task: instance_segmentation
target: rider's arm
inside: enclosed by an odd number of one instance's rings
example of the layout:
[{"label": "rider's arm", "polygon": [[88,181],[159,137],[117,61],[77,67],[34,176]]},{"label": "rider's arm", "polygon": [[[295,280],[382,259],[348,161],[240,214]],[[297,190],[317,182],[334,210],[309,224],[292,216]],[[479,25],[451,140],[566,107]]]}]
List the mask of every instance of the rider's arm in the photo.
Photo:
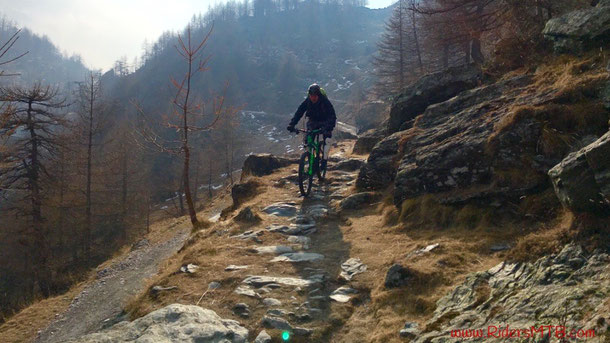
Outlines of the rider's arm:
[{"label": "rider's arm", "polygon": [[296,125],[302,117],[305,112],[307,108],[307,99],[305,99],[300,106],[299,106],[292,119],[290,122],[289,126],[296,126]]}]

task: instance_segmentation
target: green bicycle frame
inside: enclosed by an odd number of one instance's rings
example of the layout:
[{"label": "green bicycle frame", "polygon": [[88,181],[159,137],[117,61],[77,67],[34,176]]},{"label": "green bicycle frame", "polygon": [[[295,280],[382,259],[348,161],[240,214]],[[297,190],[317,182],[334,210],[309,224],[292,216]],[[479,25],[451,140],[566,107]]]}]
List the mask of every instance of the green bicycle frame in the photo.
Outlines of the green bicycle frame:
[{"label": "green bicycle frame", "polygon": [[309,167],[308,174],[313,176],[313,172],[314,160],[317,154],[319,154],[319,151],[321,143],[320,142],[315,140],[315,137],[322,131],[320,130],[313,130],[307,137],[307,145],[310,150]]}]

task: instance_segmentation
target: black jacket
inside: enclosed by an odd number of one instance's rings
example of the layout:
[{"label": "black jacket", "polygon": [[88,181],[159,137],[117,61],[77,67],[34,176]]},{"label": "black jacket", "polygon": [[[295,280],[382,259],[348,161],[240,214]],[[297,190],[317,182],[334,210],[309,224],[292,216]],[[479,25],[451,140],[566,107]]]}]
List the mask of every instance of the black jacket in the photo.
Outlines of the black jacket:
[{"label": "black jacket", "polygon": [[309,118],[308,127],[321,128],[331,131],[334,129],[336,122],[336,115],[333,106],[326,96],[319,96],[319,100],[315,104],[307,97],[298,108],[290,122],[290,126],[296,126],[296,125],[302,117],[304,113]]}]

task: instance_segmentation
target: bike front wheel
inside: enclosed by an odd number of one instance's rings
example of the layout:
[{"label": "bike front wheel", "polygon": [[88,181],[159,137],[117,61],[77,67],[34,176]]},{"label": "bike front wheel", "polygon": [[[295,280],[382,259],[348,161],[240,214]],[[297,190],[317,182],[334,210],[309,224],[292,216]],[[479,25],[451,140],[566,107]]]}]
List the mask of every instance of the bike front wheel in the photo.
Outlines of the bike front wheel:
[{"label": "bike front wheel", "polygon": [[311,157],[310,153],[306,151],[301,156],[299,164],[298,176],[300,192],[305,197],[309,195],[311,191],[313,180],[313,169],[314,161],[310,161]]}]

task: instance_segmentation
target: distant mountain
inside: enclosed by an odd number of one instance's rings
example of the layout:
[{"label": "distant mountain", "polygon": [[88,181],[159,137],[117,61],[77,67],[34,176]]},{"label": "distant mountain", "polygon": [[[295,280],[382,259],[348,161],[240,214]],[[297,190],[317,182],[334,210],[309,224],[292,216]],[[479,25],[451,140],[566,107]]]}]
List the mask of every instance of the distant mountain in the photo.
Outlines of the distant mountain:
[{"label": "distant mountain", "polygon": [[12,83],[14,82],[28,84],[38,81],[42,81],[46,83],[65,85],[71,82],[83,80],[88,70],[82,63],[80,56],[76,55],[71,56],[67,56],[60,52],[59,48],[52,43],[47,36],[39,36],[30,31],[27,27],[27,23],[24,23],[25,28],[23,28],[5,18],[0,18],[0,45],[4,44],[21,28],[16,41],[9,51],[1,60],[6,61],[18,56],[26,52],[26,55],[8,64],[1,66],[0,70],[3,70],[5,74],[20,74],[17,76],[0,78],[1,83]]},{"label": "distant mountain", "polygon": [[[232,103],[242,105],[249,110],[288,113],[293,112],[304,97],[309,84],[319,82],[327,91],[338,111],[353,94],[369,87],[374,81],[370,57],[376,50],[376,43],[383,30],[385,20],[389,15],[389,9],[370,9],[363,7],[303,3],[299,8],[254,16],[197,17],[192,20],[193,40],[198,41],[207,33],[213,22],[213,30],[205,52],[211,56],[208,71],[195,80],[195,92],[204,96],[212,92],[220,92],[225,82],[229,81],[228,98]],[[125,101],[135,98],[152,108],[165,108],[171,92],[168,88],[170,77],[182,77],[186,67],[174,48],[177,41],[177,34],[165,33],[143,56],[143,64],[134,73],[114,79],[107,77],[115,96]]]}]

